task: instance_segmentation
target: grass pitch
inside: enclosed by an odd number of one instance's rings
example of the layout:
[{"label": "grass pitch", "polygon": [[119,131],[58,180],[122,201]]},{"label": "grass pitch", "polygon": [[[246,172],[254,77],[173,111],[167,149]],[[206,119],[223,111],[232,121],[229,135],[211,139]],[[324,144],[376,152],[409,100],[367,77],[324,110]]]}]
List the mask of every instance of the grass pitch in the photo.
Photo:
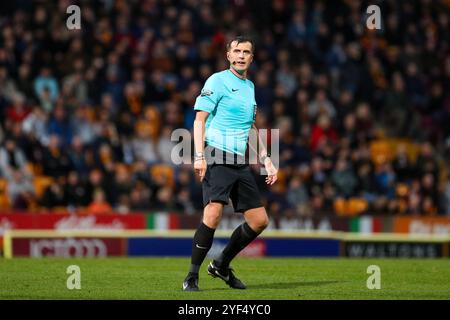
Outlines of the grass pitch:
[{"label": "grass pitch", "polygon": [[[181,286],[190,262],[190,258],[138,258],[66,259],[47,258],[42,259],[16,258],[11,260],[0,259],[0,299],[114,299],[203,300],[214,299],[223,300],[230,299],[237,300],[254,299],[258,300],[349,299],[450,299],[450,259],[427,260],[411,259],[334,259],[260,258],[256,259],[238,258],[233,263],[237,276],[247,284],[247,290],[235,290],[230,288],[220,279],[206,275],[207,259],[202,266],[199,285],[202,291],[191,293],[182,291]],[[79,265],[81,272],[81,290],[67,290],[66,283],[69,276],[65,271],[69,265]],[[368,290],[366,284],[369,275],[366,268],[371,265],[378,265],[381,270],[381,289]]]}]

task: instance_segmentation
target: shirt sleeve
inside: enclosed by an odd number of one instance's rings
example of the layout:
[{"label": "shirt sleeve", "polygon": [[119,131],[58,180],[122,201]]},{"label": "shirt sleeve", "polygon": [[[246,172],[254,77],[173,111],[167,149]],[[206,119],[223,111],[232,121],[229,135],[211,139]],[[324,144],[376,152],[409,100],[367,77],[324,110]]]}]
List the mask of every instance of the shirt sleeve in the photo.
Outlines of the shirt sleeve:
[{"label": "shirt sleeve", "polygon": [[222,87],[222,83],[217,75],[211,75],[207,80],[204,86],[201,91],[200,95],[196,99],[196,101],[194,106],[194,110],[198,110],[205,111],[211,113],[216,107],[222,95],[221,91]]}]

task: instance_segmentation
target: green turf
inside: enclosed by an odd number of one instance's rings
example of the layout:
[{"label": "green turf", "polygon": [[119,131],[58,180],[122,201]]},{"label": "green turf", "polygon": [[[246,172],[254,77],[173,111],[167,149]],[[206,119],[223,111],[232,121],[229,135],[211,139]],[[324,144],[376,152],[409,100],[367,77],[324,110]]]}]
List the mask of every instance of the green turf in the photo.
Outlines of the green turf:
[{"label": "green turf", "polygon": [[[56,259],[52,258],[38,259],[16,258],[11,260],[0,259],[0,299],[160,299],[164,300],[181,299],[239,299],[414,299],[450,299],[450,260],[446,259],[429,260],[407,259],[302,259],[237,258],[233,265],[237,274],[248,286],[247,290],[232,290],[219,279],[214,279],[206,274],[207,260],[202,267],[200,278],[201,292],[189,293],[181,292],[181,285],[189,263],[189,258],[117,258],[95,259]],[[81,290],[68,290],[66,286],[67,277],[66,268],[73,263],[81,268]],[[377,264],[381,269],[381,290],[367,290],[366,281],[369,276],[366,272],[368,265]]]}]

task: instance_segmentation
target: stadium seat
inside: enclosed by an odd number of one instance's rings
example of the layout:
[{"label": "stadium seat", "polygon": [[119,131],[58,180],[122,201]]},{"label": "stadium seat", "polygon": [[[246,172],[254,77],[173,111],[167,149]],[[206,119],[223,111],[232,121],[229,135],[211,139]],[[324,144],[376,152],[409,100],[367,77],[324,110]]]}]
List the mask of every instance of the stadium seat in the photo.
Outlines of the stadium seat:
[{"label": "stadium seat", "polygon": [[0,178],[0,194],[5,193],[6,193],[7,189],[7,179],[4,178]]},{"label": "stadium seat", "polygon": [[372,142],[370,146],[371,158],[375,165],[379,165],[383,163],[394,159],[398,148],[401,145],[405,146],[406,152],[409,159],[411,161],[414,163],[420,150],[420,146],[412,142],[408,139],[402,139],[393,138],[389,139],[383,139],[377,140]]},{"label": "stadium seat", "polygon": [[158,136],[160,128],[160,122],[161,122],[159,113],[155,106],[150,106],[145,109],[144,116],[137,121],[135,125],[135,129],[139,137],[146,137],[156,139]]},{"label": "stadium seat", "polygon": [[34,164],[31,162],[27,162],[26,165],[27,170],[34,175],[35,173],[36,175],[35,171]]},{"label": "stadium seat", "polygon": [[342,216],[346,215],[346,200],[342,198],[336,198],[334,201],[334,210],[337,215]]},{"label": "stadium seat", "polygon": [[0,193],[0,209],[2,210],[9,209],[10,207],[10,203],[9,198],[6,193]]},{"label": "stadium seat", "polygon": [[389,141],[386,139],[382,139],[384,140],[379,140],[371,142],[370,148],[371,158],[374,164],[378,166],[382,164],[387,161],[392,159],[393,155]]},{"label": "stadium seat", "polygon": [[27,162],[26,167],[29,172],[34,176],[42,175],[43,169],[42,170],[42,165],[38,163]]},{"label": "stadium seat", "polygon": [[402,145],[406,148],[406,153],[410,161],[415,162],[418,154],[420,150],[420,145],[414,143],[408,139],[391,139],[392,148],[393,154],[395,157],[396,150]]},{"label": "stadium seat", "polygon": [[37,197],[40,198],[43,194],[46,188],[52,183],[53,179],[52,177],[46,176],[35,176],[33,180],[34,189]]},{"label": "stadium seat", "polygon": [[161,179],[165,179],[165,185],[170,187],[174,187],[175,184],[174,173],[172,166],[165,164],[156,164],[150,167],[150,173],[153,179],[157,180]]},{"label": "stadium seat", "polygon": [[10,207],[10,203],[9,198],[7,192],[7,186],[8,184],[7,179],[3,178],[0,178],[0,209],[9,209]]},{"label": "stadium seat", "polygon": [[334,202],[334,209],[337,215],[342,216],[355,216],[367,211],[368,207],[368,203],[367,200],[360,198],[353,197],[349,199],[337,198]]},{"label": "stadium seat", "polygon": [[348,204],[347,208],[348,212],[346,213],[351,216],[358,215],[364,212],[368,209],[368,202],[364,199],[354,197],[356,198],[351,198],[349,199],[347,204]]}]

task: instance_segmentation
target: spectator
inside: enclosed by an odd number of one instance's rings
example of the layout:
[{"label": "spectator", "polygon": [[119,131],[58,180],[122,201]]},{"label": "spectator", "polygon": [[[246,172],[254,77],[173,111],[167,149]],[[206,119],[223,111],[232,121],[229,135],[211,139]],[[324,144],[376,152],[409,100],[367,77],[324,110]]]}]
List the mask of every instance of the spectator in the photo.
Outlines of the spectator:
[{"label": "spectator", "polygon": [[287,192],[287,200],[290,206],[296,209],[299,214],[304,215],[308,213],[307,207],[309,199],[308,191],[305,186],[302,182],[300,177],[294,176],[289,184],[289,188]]},{"label": "spectator", "polygon": [[406,133],[406,128],[408,121],[408,114],[413,110],[408,110],[408,97],[405,91],[405,86],[403,78],[400,73],[395,73],[392,78],[391,84],[393,89],[389,89],[386,94],[384,106],[384,123],[386,127],[390,130],[390,134],[397,137],[402,136]]},{"label": "spectator", "polygon": [[374,175],[372,167],[369,163],[363,163],[359,168],[357,172],[358,183],[357,188],[359,195],[370,203],[376,200],[376,187],[374,179]]},{"label": "spectator", "polygon": [[62,106],[56,106],[52,115],[49,120],[48,127],[48,131],[49,135],[54,135],[58,136],[60,145],[64,147],[68,146],[72,140],[73,135],[73,131],[72,126],[69,120],[65,111]]},{"label": "spectator", "polygon": [[445,185],[444,198],[444,202],[445,214],[450,217],[450,178],[448,178],[446,183]]},{"label": "spectator", "polygon": [[193,215],[196,211],[196,209],[192,201],[191,202],[191,197],[190,193],[188,189],[182,189],[181,191],[176,194],[176,201],[175,206],[177,209],[185,214],[189,215]]},{"label": "spectator", "polygon": [[38,100],[33,89],[33,82],[31,78],[31,75],[32,69],[30,65],[25,63],[22,63],[19,68],[18,73],[18,78],[16,82],[18,91],[23,93],[29,102],[36,103]]},{"label": "spectator", "polygon": [[128,195],[122,194],[119,198],[118,203],[116,207],[115,212],[119,213],[120,214],[126,214],[130,213],[130,208],[129,199]]},{"label": "spectator", "polygon": [[141,183],[138,183],[135,188],[131,190],[130,197],[130,209],[133,211],[144,211],[149,209],[150,205],[150,200],[151,194],[150,189]]},{"label": "spectator", "polygon": [[104,192],[100,189],[96,189],[93,193],[93,200],[89,205],[87,208],[87,212],[90,214],[105,214],[112,213],[112,209],[111,205],[106,202],[106,200]]},{"label": "spectator", "polygon": [[83,144],[82,139],[78,136],[74,136],[68,155],[69,159],[73,169],[80,175],[84,177],[88,175],[88,166],[86,156],[86,149]]},{"label": "spectator", "polygon": [[13,104],[6,110],[7,120],[12,122],[15,123],[15,122],[22,123],[23,121],[28,115],[31,111],[29,107],[25,105],[25,97],[21,94],[19,93],[15,93],[13,97]]},{"label": "spectator", "polygon": [[[52,73],[49,67],[43,67],[40,72],[40,74],[34,81],[34,88],[36,96],[42,100],[45,91],[48,91],[48,96],[51,101],[55,101],[58,97],[59,93],[59,86],[56,78],[52,76]],[[50,111],[52,110],[47,110]]]},{"label": "spectator", "polygon": [[396,180],[396,176],[391,164],[389,162],[385,162],[376,169],[374,178],[377,190],[378,193],[386,196],[391,199],[394,197],[395,191],[394,187]]},{"label": "spectator", "polygon": [[144,161],[147,165],[152,164],[159,162],[158,161],[155,144],[150,140],[144,136],[140,135],[137,136],[137,137],[133,139],[132,143],[132,147],[133,153],[134,154],[136,155],[136,159]]},{"label": "spectator", "polygon": [[346,198],[351,196],[354,192],[357,185],[357,180],[353,172],[352,168],[349,167],[347,160],[341,158],[339,159],[333,172],[331,176],[331,179],[336,189],[337,196]]},{"label": "spectator", "polygon": [[13,209],[20,210],[25,210],[30,208],[34,201],[35,194],[33,185],[30,180],[30,177],[24,174],[18,169],[14,169],[8,173],[6,177],[8,181],[8,187],[7,191],[12,210]]},{"label": "spectator", "polygon": [[334,118],[336,115],[336,111],[333,105],[327,98],[325,90],[321,89],[317,91],[315,95],[315,99],[308,105],[308,114],[310,119],[317,119],[319,116],[324,115],[328,116],[328,118]]},{"label": "spectator", "polygon": [[[450,59],[447,53],[449,8],[441,2],[420,1],[420,11],[410,4],[383,7],[387,27],[382,34],[361,30],[358,8],[345,1],[304,3],[250,1],[238,7],[225,1],[209,1],[195,8],[190,1],[168,1],[123,2],[118,7],[100,2],[86,3],[87,16],[83,36],[78,32],[63,33],[64,21],[49,19],[60,9],[55,2],[38,6],[26,25],[23,19],[27,14],[17,2],[8,6],[10,14],[1,16],[0,55],[0,141],[6,137],[0,148],[0,173],[30,166],[38,174],[69,177],[64,193],[77,184],[85,189],[86,201],[72,194],[73,207],[92,203],[94,190],[102,189],[109,205],[119,210],[147,210],[154,204],[191,212],[190,203],[199,211],[201,207],[201,184],[174,165],[177,182],[174,187],[163,178],[150,177],[150,166],[161,162],[172,166],[170,132],[182,127],[192,130],[195,113],[192,107],[201,89],[200,84],[216,69],[226,68],[221,54],[230,33],[255,34],[256,55],[251,76],[256,87],[257,127],[280,129],[280,173],[287,176],[275,190],[262,188],[276,212],[289,208],[297,174],[308,197],[303,210],[312,214],[328,211],[334,195],[363,196],[371,205],[369,213],[400,212],[411,214],[445,212],[446,188],[429,187],[445,175],[443,168],[450,163],[450,95]],[[389,162],[380,165],[372,156],[372,140],[391,138],[408,139]],[[353,175],[339,169],[344,158],[358,184],[334,186],[332,175],[338,181]],[[117,177],[116,167],[124,165],[131,168],[131,181]],[[265,185],[258,167],[252,167],[258,182]],[[418,144],[421,148],[416,162],[414,150]],[[149,19],[136,16],[143,11]],[[12,152],[9,140],[16,141]],[[215,18],[213,12],[226,12]],[[157,15],[162,12],[164,24]]]},{"label": "spectator", "polygon": [[[114,192],[112,196],[114,200],[113,204],[115,205],[118,200],[124,195],[128,195],[130,192],[132,188],[132,181],[131,176],[128,171],[126,167],[122,165],[117,165],[115,169],[115,174],[113,183],[114,187],[113,188]],[[127,203],[125,200],[123,204]]]},{"label": "spectator", "polygon": [[285,211],[285,212],[283,216],[279,219],[279,228],[285,231],[294,231],[298,230],[300,226],[300,222],[296,214],[295,215],[295,210],[291,208],[290,208]]},{"label": "spectator", "polygon": [[326,115],[321,115],[318,119],[316,125],[312,128],[311,144],[311,148],[314,152],[321,145],[329,141],[333,143],[337,143],[338,137],[336,130],[332,127],[330,118]]},{"label": "spectator", "polygon": [[94,121],[93,117],[92,110],[90,110],[88,106],[84,106],[76,109],[74,116],[71,120],[71,125],[73,129],[73,135],[79,137],[81,143],[89,145],[92,144],[97,136],[95,129]]},{"label": "spectator", "polygon": [[328,178],[328,176],[324,170],[324,162],[322,158],[320,157],[314,157],[311,162],[311,172],[310,183],[310,187],[319,186],[317,187],[322,188]]},{"label": "spectator", "polygon": [[47,126],[48,116],[40,106],[36,105],[33,109],[31,113],[29,113],[22,123],[22,129],[24,133],[30,136],[34,136],[40,143],[44,144],[48,144],[48,137]]},{"label": "spectator", "polygon": [[16,144],[14,140],[7,138],[4,143],[4,146],[0,147],[0,174],[3,176],[13,176],[13,171],[18,170],[32,174],[28,171],[27,164],[27,160],[24,153]]},{"label": "spectator", "polygon": [[413,166],[409,159],[407,154],[406,151],[406,146],[404,145],[399,145],[397,148],[397,152],[396,156],[393,161],[393,167],[397,175],[397,178],[399,182],[408,182],[409,179],[413,178]]},{"label": "spectator", "polygon": [[64,186],[65,202],[69,208],[77,209],[78,208],[87,206],[89,203],[89,197],[86,187],[84,183],[80,178],[76,171],[70,171],[68,175],[67,181]]},{"label": "spectator", "polygon": [[174,210],[175,208],[175,198],[174,200],[172,189],[166,186],[161,188],[156,192],[156,194],[155,201],[152,203],[150,208],[153,210],[162,210],[167,211]]},{"label": "spectator", "polygon": [[434,156],[431,144],[426,142],[421,145],[421,149],[416,161],[416,171],[419,176],[421,176],[427,173],[431,173],[436,179],[438,175],[438,166],[437,161]]},{"label": "spectator", "polygon": [[164,163],[168,164],[172,164],[173,163],[172,159],[172,155],[171,155],[173,147],[177,144],[171,140],[172,131],[172,127],[166,127],[162,129],[161,137],[159,139],[157,146],[157,151],[159,158]]},{"label": "spectator", "polygon": [[71,168],[70,158],[68,156],[64,148],[60,144],[60,140],[57,135],[51,135],[49,138],[48,147],[44,150],[42,167],[43,165],[43,173],[48,176],[56,177],[60,176],[64,176]]},{"label": "spectator", "polygon": [[53,179],[51,183],[45,190],[43,195],[41,199],[41,205],[45,208],[50,209],[54,209],[54,208],[66,206],[67,202],[66,201],[66,197],[63,186],[60,184],[59,179]]}]

